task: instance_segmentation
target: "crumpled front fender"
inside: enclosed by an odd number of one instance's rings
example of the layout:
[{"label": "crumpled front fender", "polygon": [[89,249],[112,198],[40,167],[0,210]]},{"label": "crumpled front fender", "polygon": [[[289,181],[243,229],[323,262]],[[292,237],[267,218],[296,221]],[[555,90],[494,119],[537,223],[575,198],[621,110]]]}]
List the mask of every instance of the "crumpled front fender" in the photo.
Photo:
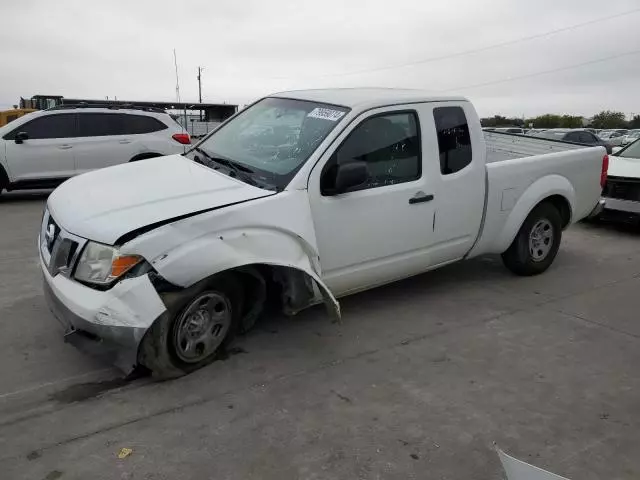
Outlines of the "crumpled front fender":
[{"label": "crumpled front fender", "polygon": [[240,228],[207,234],[160,255],[149,261],[160,275],[173,284],[186,288],[210,276],[229,270],[252,265],[268,265],[295,269],[303,272],[311,278],[317,286],[323,301],[331,315],[338,321],[341,317],[339,303],[317,273],[319,269],[319,259],[315,249],[300,236],[282,230],[262,227]]}]

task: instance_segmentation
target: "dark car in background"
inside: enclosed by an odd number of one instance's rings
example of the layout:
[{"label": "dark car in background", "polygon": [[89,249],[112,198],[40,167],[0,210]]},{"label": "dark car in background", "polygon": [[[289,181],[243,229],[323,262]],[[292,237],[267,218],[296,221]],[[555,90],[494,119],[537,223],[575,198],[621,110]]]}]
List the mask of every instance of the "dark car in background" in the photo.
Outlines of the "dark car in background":
[{"label": "dark car in background", "polygon": [[554,140],[581,144],[589,146],[604,146],[608,154],[612,154],[612,146],[607,142],[596,135],[585,129],[548,129],[531,135],[532,136]]}]

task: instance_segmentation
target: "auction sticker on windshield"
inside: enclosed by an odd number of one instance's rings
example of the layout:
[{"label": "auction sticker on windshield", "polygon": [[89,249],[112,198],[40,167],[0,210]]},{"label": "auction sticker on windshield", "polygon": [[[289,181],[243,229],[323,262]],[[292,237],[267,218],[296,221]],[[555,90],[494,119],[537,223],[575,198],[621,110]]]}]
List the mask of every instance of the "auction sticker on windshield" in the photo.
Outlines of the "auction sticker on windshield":
[{"label": "auction sticker on windshield", "polygon": [[327,108],[321,108],[317,107],[312,110],[307,116],[313,118],[323,119],[336,122],[335,121],[339,120],[346,113],[343,111],[335,110]]}]

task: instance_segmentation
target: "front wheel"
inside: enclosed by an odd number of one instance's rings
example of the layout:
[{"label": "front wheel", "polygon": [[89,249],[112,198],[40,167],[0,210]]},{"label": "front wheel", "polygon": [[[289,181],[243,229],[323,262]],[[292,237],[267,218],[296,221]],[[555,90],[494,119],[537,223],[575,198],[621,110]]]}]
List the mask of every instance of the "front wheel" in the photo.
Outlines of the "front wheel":
[{"label": "front wheel", "polygon": [[547,270],[554,260],[558,252],[562,236],[562,221],[559,211],[550,203],[541,203],[528,215],[509,248],[501,255],[505,266],[517,275],[526,276],[537,275]]},{"label": "front wheel", "polygon": [[139,354],[139,362],[150,370],[156,378],[171,378],[181,376],[204,366],[216,359],[232,341],[238,329],[242,305],[242,289],[236,278],[230,275],[225,275],[178,294],[178,298],[167,298],[167,310],[153,325],[144,337]]}]

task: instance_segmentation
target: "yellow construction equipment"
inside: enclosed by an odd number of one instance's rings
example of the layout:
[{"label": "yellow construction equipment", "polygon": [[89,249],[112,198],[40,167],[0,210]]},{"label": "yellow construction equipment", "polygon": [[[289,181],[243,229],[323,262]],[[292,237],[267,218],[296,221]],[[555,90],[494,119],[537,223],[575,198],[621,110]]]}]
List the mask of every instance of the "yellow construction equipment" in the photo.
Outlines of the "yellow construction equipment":
[{"label": "yellow construction equipment", "polygon": [[1,127],[14,120],[26,114],[36,111],[35,109],[27,108],[15,108],[10,110],[0,111],[0,127]]}]

